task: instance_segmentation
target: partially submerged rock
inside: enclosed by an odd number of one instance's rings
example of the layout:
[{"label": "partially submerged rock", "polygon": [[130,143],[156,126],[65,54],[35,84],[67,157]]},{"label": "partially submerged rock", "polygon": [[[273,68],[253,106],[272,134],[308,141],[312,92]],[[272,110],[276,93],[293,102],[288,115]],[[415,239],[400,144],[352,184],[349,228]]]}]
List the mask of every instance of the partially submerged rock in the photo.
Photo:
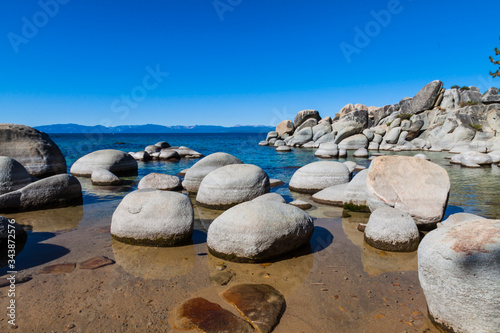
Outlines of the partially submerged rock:
[{"label": "partially submerged rock", "polygon": [[[19,255],[24,248],[28,237],[26,231],[18,223],[13,220],[8,219],[0,215],[0,268],[7,266],[9,260],[13,259]],[[13,256],[9,256],[9,249],[12,250],[8,245],[13,243],[15,252]],[[15,240],[14,243],[11,242]]]},{"label": "partially submerged rock", "polygon": [[189,300],[185,302],[176,309],[174,326],[178,329],[183,330],[191,330],[195,329],[202,332],[212,333],[221,332],[233,332],[250,333],[254,331],[251,325],[245,321],[239,318],[227,310],[223,309],[220,305],[211,302],[203,298],[198,297]]},{"label": "partially submerged rock", "polygon": [[70,171],[72,175],[79,176],[90,177],[94,170],[100,168],[107,170],[119,176],[137,175],[138,169],[137,161],[130,155],[122,151],[111,149],[105,149],[92,152],[78,159],[73,165]]},{"label": "partially submerged rock", "polygon": [[36,181],[18,190],[7,193],[0,196],[0,212],[16,212],[37,210],[64,207],[78,205],[82,205],[82,190],[80,182],[73,176],[66,174],[60,174]]},{"label": "partially submerged rock", "polygon": [[91,175],[91,180],[93,185],[110,186],[115,186],[123,184],[119,177],[107,170],[102,168],[97,168],[95,169],[94,169]]},{"label": "partially submerged rock", "polygon": [[313,231],[314,226],[312,218],[302,210],[284,203],[256,201],[251,201],[240,204],[228,210],[214,220],[208,229],[207,238],[207,243],[209,250],[213,255],[227,260],[241,262],[263,262],[272,258],[278,257],[298,249],[308,244]]},{"label": "partially submerged rock", "polygon": [[418,248],[419,240],[419,231],[413,219],[409,214],[390,207],[383,207],[375,210],[371,215],[365,229],[364,234],[365,241],[370,245],[378,249],[387,251],[410,252],[414,251]]},{"label": "partially submerged rock", "polygon": [[296,192],[309,193],[315,193],[327,187],[349,182],[350,177],[350,173],[347,167],[342,163],[330,161],[320,161],[311,163],[297,170],[292,177],[289,184],[289,189]]},{"label": "partially submerged rock", "polygon": [[227,302],[233,305],[244,318],[249,321],[258,332],[267,333],[271,332],[279,322],[281,316],[284,312],[286,307],[286,302],[282,294],[272,286],[264,284],[241,284],[232,287],[220,294]]},{"label": "partially submerged rock", "polygon": [[276,193],[266,193],[253,199],[252,201],[256,201],[275,202],[286,203],[286,201],[280,194]]},{"label": "partially submerged rock", "polygon": [[136,245],[159,246],[177,246],[189,243],[193,232],[194,218],[193,208],[190,199],[185,195],[175,192],[145,189],[132,192],[126,195],[113,213],[110,232],[113,237],[122,242]]},{"label": "partially submerged rock", "polygon": [[249,164],[230,164],[217,169],[209,173],[201,182],[199,188],[196,198],[196,202],[203,207],[217,209],[226,209],[242,202],[251,200],[270,191],[269,179],[266,173],[262,169],[257,166]]},{"label": "partially submerged rock", "polygon": [[138,189],[153,189],[167,191],[177,191],[182,189],[181,181],[179,177],[166,174],[154,173],[150,173],[144,177],[140,180],[138,185]]},{"label": "partially submerged rock", "polygon": [[182,185],[185,189],[192,193],[196,193],[197,192],[201,182],[209,173],[219,168],[227,165],[236,164],[242,164],[243,162],[239,159],[232,155],[225,153],[219,152],[207,156],[200,160],[196,163],[186,172]]},{"label": "partially submerged rock", "polygon": [[343,183],[345,184],[334,185],[326,188],[312,195],[313,201],[324,204],[336,206],[343,207],[344,201],[344,192],[347,187],[349,183]]},{"label": "partially submerged rock", "polygon": [[425,160],[407,156],[379,156],[371,162],[367,179],[367,192],[372,195],[373,201],[367,200],[372,211],[378,207],[377,203],[395,208],[410,214],[418,225],[433,225],[442,219],[447,202],[450,189],[450,181],[447,171],[436,164]]}]

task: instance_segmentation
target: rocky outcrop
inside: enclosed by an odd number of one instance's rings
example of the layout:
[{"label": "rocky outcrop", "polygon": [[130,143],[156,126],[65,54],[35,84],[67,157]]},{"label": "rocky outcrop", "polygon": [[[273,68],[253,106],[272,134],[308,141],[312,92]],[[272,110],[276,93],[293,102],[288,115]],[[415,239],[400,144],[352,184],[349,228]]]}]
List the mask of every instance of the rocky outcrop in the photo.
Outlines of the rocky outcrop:
[{"label": "rocky outcrop", "polygon": [[297,128],[308,119],[314,119],[317,121],[321,120],[321,118],[318,111],[316,110],[304,110],[298,112],[294,120],[294,124],[295,128]]},{"label": "rocky outcrop", "polygon": [[301,209],[283,203],[275,202],[252,201],[240,204],[228,210],[214,220],[208,229],[207,238],[207,245],[209,250],[213,255],[230,261],[245,262],[263,262],[287,254],[308,244],[313,232],[314,226],[312,218]]},{"label": "rocky outcrop", "polygon": [[27,126],[14,124],[0,124],[0,156],[6,156],[14,159],[24,166],[30,175],[39,178],[46,177],[67,172],[67,168],[66,161],[58,146],[52,141],[48,135],[33,128]]},{"label": "rocky outcrop", "polygon": [[414,97],[409,104],[402,105],[400,112],[403,113],[413,114],[417,114],[422,112],[433,108],[440,93],[443,85],[441,81],[437,80],[428,84],[421,89]]}]

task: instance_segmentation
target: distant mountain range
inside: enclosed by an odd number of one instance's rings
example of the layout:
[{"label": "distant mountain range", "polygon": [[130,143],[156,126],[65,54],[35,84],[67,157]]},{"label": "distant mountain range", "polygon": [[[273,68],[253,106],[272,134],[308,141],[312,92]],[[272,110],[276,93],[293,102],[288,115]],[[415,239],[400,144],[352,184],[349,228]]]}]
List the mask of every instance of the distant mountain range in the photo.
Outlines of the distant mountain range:
[{"label": "distant mountain range", "polygon": [[108,127],[100,125],[93,126],[89,126],[74,124],[55,124],[51,125],[37,126],[36,129],[46,133],[68,134],[95,133],[165,133],[266,133],[270,131],[274,131],[275,127],[259,125],[257,126],[239,126],[227,127],[211,125],[177,126],[167,126],[151,124],[141,125],[125,125],[112,127]]}]

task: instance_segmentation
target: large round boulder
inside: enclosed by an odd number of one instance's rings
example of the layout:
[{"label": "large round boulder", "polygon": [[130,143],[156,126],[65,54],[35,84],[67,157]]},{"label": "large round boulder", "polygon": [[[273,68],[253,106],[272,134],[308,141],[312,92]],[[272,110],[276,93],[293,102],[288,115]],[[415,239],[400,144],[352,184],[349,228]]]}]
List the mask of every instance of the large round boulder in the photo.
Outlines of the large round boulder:
[{"label": "large round boulder", "polygon": [[8,213],[12,212],[29,211],[46,209],[64,207],[82,204],[82,190],[81,185],[78,179],[68,174],[61,174],[52,176],[36,181],[25,186],[18,190],[0,195],[0,212]]},{"label": "large round boulder", "polygon": [[20,163],[13,159],[9,157],[4,156],[0,156],[0,195],[6,193],[19,189],[31,183],[31,176],[27,171]]},{"label": "large round boulder", "polygon": [[268,176],[260,167],[249,164],[231,164],[219,168],[211,172],[201,181],[196,198],[197,203],[204,207],[216,209],[226,209],[243,202],[251,200],[263,194],[270,192],[270,185]]},{"label": "large round boulder", "polygon": [[313,232],[314,226],[312,218],[302,210],[296,207],[282,203],[276,202],[252,201],[240,204],[228,210],[214,220],[208,229],[207,240],[208,249],[213,255],[227,260],[241,262],[262,262],[294,251],[308,244]]},{"label": "large round boulder", "polygon": [[291,120],[283,120],[283,121],[279,123],[276,127],[276,131],[279,137],[280,135],[280,137],[285,134],[291,135],[292,133],[293,135],[294,127],[294,126]]},{"label": "large round boulder", "polygon": [[7,156],[13,158],[25,167],[29,174],[35,177],[40,178],[46,177],[57,174],[66,173],[67,169],[66,161],[58,146],[52,141],[48,135],[33,128],[27,126],[14,124],[0,124],[0,156]]},{"label": "large round boulder", "polygon": [[379,156],[371,162],[367,178],[367,194],[374,200],[367,200],[371,211],[383,205],[390,206],[410,214],[418,225],[431,227],[441,220],[447,204],[450,187],[450,180],[447,171],[436,164],[426,160],[407,156]]},{"label": "large round boulder", "polygon": [[356,150],[362,148],[367,148],[368,146],[368,140],[366,136],[362,134],[356,134],[343,139],[339,144],[339,149],[354,150]]},{"label": "large round boulder", "polygon": [[328,142],[324,143],[321,143],[319,147],[315,152],[315,156],[322,158],[335,158],[337,157],[339,153],[338,149],[338,145],[333,142]]},{"label": "large round boulder", "polygon": [[174,246],[183,245],[191,242],[194,222],[194,214],[192,205],[190,199],[185,195],[175,192],[147,189],[134,191],[126,195],[113,213],[110,232],[113,237],[122,242],[136,245],[159,246]]},{"label": "large round boulder", "polygon": [[307,110],[303,110],[298,112],[294,120],[294,125],[296,129],[298,127],[307,120],[312,118],[316,120],[317,121],[321,120],[321,118],[318,111],[309,109]]},{"label": "large round boulder", "polygon": [[346,183],[350,181],[350,173],[347,167],[342,163],[330,161],[322,161],[318,162],[314,162],[306,165],[295,172],[290,181],[289,186],[290,190],[303,193],[315,193],[330,186]]},{"label": "large round boulder", "polygon": [[138,171],[138,165],[136,160],[130,155],[122,151],[111,149],[105,149],[92,152],[78,159],[72,166],[70,171],[72,175],[79,176],[90,177],[94,169],[100,168],[108,170],[118,176],[136,175]]},{"label": "large round boulder", "polygon": [[138,185],[138,189],[152,189],[168,191],[174,191],[181,190],[182,186],[181,181],[179,177],[166,174],[154,173],[150,173],[141,179]]},{"label": "large round boulder", "polygon": [[239,159],[232,155],[222,152],[218,152],[207,156],[197,162],[186,172],[182,185],[186,190],[192,193],[196,193],[197,192],[201,182],[209,173],[219,168],[227,165],[236,164],[242,164],[243,162]]},{"label": "large round boulder", "polygon": [[377,209],[371,214],[364,233],[364,240],[370,245],[378,249],[387,251],[410,252],[417,250],[419,242],[419,231],[413,219],[409,214],[390,207],[383,207]]},{"label": "large round boulder", "polygon": [[418,249],[418,272],[419,280],[427,302],[429,314],[434,323],[450,332],[466,332],[475,333],[498,332],[500,325],[499,305],[500,293],[500,220],[476,219],[444,225],[428,233],[422,241]]}]

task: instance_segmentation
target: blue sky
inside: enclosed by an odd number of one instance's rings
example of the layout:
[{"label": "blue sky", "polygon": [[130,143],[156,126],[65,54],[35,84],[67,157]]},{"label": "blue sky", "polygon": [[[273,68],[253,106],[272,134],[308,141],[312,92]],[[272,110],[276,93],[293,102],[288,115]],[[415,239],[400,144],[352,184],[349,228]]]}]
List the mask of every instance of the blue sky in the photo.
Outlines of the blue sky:
[{"label": "blue sky", "polygon": [[109,126],[152,123],[167,125],[273,125],[286,118],[293,118],[297,111],[308,108],[318,109],[322,116],[334,116],[347,102],[379,106],[396,103],[405,96],[412,96],[426,83],[439,78],[448,88],[452,85],[476,85],[484,92],[489,86],[500,86],[500,79],[491,79],[487,73],[495,68],[487,59],[499,45],[500,21],[494,17],[499,1],[425,1],[421,0],[357,1],[232,0],[132,1],[57,0],[23,1],[2,1],[0,6],[0,122],[19,123],[33,126],[58,123],[101,124]]}]

